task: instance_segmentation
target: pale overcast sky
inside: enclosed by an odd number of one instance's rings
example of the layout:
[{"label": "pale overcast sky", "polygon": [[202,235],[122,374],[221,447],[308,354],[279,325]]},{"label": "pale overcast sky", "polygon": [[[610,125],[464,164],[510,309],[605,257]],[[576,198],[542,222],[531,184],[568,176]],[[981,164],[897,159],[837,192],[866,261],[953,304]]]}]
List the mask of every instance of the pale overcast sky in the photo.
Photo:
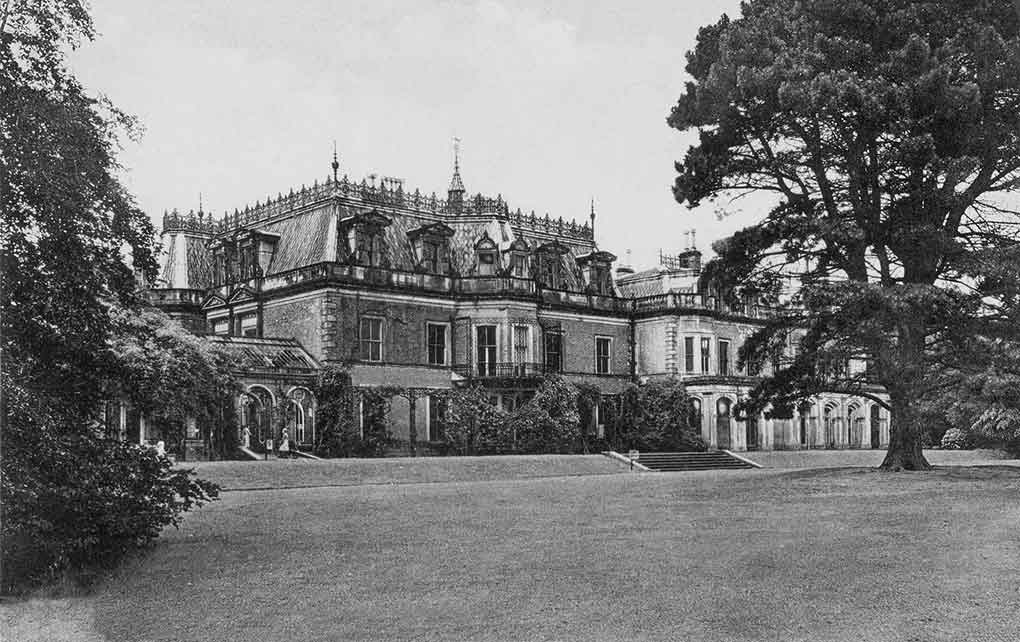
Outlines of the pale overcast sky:
[{"label": "pale overcast sky", "polygon": [[672,199],[673,161],[682,157],[690,139],[666,126],[665,119],[686,81],[684,53],[693,46],[698,28],[738,9],[738,0],[640,3],[640,7],[578,0],[552,3],[488,0],[395,2],[390,0],[281,2],[277,0],[141,2],[134,0],[93,0],[92,9],[99,37],[73,54],[72,64],[84,84],[140,119],[146,131],[138,143],[128,142],[122,154],[128,187],[157,222],[165,208],[196,209],[201,191],[206,210],[221,213],[328,175],[334,138],[341,157],[341,172],[359,180],[371,173],[404,178],[406,186],[445,195],[452,168],[452,137],[462,138],[462,174],[469,193],[500,194],[514,207],[582,221],[595,197],[598,245],[623,257],[629,247],[638,266],[653,264],[660,248],[676,252],[684,246],[684,230],[696,228],[699,248],[743,225],[758,212],[743,211],[721,219],[711,206],[692,213]]}]

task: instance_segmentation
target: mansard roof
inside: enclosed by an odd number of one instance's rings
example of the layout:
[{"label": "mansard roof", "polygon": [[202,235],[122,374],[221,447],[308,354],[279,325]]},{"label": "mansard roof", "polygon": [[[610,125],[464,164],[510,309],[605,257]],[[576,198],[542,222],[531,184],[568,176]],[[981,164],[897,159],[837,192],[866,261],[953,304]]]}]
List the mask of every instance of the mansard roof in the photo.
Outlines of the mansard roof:
[{"label": "mansard roof", "polygon": [[510,211],[501,197],[465,196],[462,206],[455,211],[435,198],[388,187],[354,183],[344,178],[293,191],[224,217],[221,221],[202,220],[202,235],[192,231],[199,221],[168,214],[164,221],[164,232],[169,233],[168,246],[187,244],[171,252],[163,267],[161,287],[178,288],[182,282],[195,289],[213,288],[214,268],[212,245],[225,242],[231,245],[253,234],[273,239],[271,257],[261,247],[258,259],[266,277],[317,264],[346,261],[354,241],[348,234],[352,223],[376,225],[383,237],[384,267],[411,272],[420,268],[414,242],[425,234],[447,239],[451,273],[470,277],[476,269],[475,245],[487,237],[501,253],[510,250],[554,252],[560,257],[565,286],[570,289],[584,288],[576,258],[595,251],[590,226],[578,222]]}]

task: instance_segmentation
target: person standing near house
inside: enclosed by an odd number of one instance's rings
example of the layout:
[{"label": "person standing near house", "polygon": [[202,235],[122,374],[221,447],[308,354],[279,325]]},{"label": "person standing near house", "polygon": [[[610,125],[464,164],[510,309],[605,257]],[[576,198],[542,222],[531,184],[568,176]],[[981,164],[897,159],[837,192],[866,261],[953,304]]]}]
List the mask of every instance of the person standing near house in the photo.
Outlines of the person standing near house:
[{"label": "person standing near house", "polygon": [[290,457],[289,436],[287,428],[283,428],[279,446],[278,451],[280,457]]}]

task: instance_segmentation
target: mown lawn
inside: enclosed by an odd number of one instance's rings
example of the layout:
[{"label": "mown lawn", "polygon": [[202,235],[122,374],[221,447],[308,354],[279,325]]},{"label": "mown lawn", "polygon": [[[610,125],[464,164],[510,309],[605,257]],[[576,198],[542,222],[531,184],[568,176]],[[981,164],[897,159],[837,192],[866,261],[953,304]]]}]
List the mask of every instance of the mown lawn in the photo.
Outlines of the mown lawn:
[{"label": "mown lawn", "polygon": [[329,460],[285,459],[264,461],[180,463],[194,469],[199,476],[217,483],[225,490],[278,489],[302,487],[421,483],[515,479],[575,475],[611,474],[625,472],[625,466],[602,455],[535,455],[484,457],[436,457],[368,459],[333,459]]},{"label": "mown lawn", "polygon": [[157,548],[125,566],[88,597],[28,605],[7,620],[11,632],[28,637],[105,640],[562,640],[1017,640],[1020,636],[1020,470],[1008,467],[946,468],[931,474],[886,474],[863,469],[607,475],[235,492],[190,516],[180,531],[169,531]]}]

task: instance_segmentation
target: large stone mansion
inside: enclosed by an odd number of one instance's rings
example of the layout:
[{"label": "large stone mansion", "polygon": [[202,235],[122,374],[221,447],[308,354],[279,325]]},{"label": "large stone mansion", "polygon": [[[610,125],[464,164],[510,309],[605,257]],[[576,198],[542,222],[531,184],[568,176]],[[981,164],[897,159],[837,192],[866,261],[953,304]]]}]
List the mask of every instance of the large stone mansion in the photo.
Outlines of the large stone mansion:
[{"label": "large stone mansion", "polygon": [[[595,211],[582,223],[512,210],[502,197],[468,196],[456,162],[446,199],[405,189],[401,181],[355,182],[339,176],[335,158],[332,176],[214,220],[203,212],[163,215],[164,256],[160,278],[150,293],[150,300],[196,332],[207,333],[238,356],[247,393],[239,401],[242,427],[255,441],[270,437],[269,409],[283,408],[290,438],[301,444],[314,443],[316,403],[311,384],[323,364],[348,363],[356,387],[399,385],[413,393],[392,398],[391,433],[412,450],[440,437],[443,415],[431,394],[459,385],[480,384],[506,409],[524,402],[548,373],[597,386],[605,397],[619,393],[629,381],[678,376],[700,403],[701,435],[713,449],[879,448],[888,444],[887,412],[872,401],[835,394],[821,396],[793,419],[735,419],[731,408],[757,381],[736,368],[736,350],[770,312],[754,303],[731,308],[697,286],[702,254],[692,245],[676,255],[663,257],[659,266],[638,273],[595,244]],[[155,438],[142,423],[128,430],[144,442]],[[598,412],[588,430],[604,430]],[[199,440],[199,428],[191,427],[189,437]]]}]

